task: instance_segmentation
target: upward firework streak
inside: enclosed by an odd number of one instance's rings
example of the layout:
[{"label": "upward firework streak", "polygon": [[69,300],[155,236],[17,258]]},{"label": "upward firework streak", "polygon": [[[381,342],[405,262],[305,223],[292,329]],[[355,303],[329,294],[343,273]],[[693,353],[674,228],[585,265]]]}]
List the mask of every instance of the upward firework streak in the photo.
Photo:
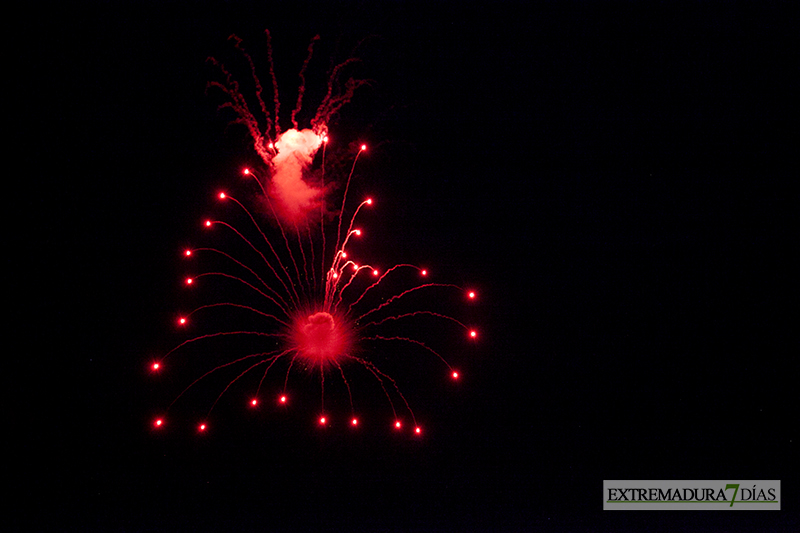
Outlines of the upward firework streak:
[{"label": "upward firework streak", "polygon": [[[362,210],[373,206],[373,199],[364,199],[353,210],[348,203],[348,194],[356,169],[356,163],[367,147],[361,144],[349,168],[339,209],[330,214],[326,196],[333,189],[325,181],[325,153],[328,140],[327,123],[366,81],[349,78],[342,84],[343,73],[355,60],[348,60],[332,68],[326,94],[310,122],[311,129],[299,129],[297,121],[304,95],[304,75],[318,37],[312,40],[300,74],[301,82],[296,106],[290,116],[294,128],[281,132],[278,122],[280,108],[271,49],[268,45],[270,70],[274,91],[274,117],[268,111],[252,59],[242,48],[240,38],[230,37],[250,65],[255,87],[255,97],[267,125],[262,129],[230,73],[217,60],[209,59],[221,72],[225,81],[209,83],[228,97],[220,108],[230,108],[238,115],[234,122],[245,125],[266,168],[262,173],[247,169],[242,173],[255,184],[256,209],[224,192],[218,193],[218,201],[236,204],[226,220],[207,219],[203,226],[226,237],[222,247],[202,247],[184,250],[186,260],[202,255],[212,267],[184,280],[187,288],[194,288],[206,281],[218,280],[208,288],[224,294],[178,318],[179,327],[190,328],[204,314],[215,323],[233,323],[229,328],[192,336],[151,364],[153,372],[161,372],[173,358],[185,355],[205,356],[217,346],[224,346],[226,359],[216,361],[170,403],[170,407],[202,380],[230,372],[222,389],[197,427],[206,432],[209,416],[221,397],[239,380],[244,388],[247,376],[253,376],[250,406],[258,406],[262,388],[279,386],[278,404],[288,404],[289,375],[300,369],[320,376],[320,411],[316,422],[323,427],[344,416],[325,414],[326,385],[342,384],[350,405],[349,426],[359,426],[351,383],[355,368],[379,386],[392,413],[391,425],[399,431],[410,418],[412,433],[421,434],[422,430],[398,383],[376,363],[379,358],[398,351],[430,354],[447,368],[453,381],[460,375],[430,344],[403,331],[403,325],[416,327],[421,319],[435,320],[463,332],[466,340],[476,339],[477,331],[445,313],[413,307],[421,294],[442,301],[448,291],[463,295],[470,302],[477,295],[454,284],[425,282],[429,272],[412,264],[398,264],[384,271],[351,258],[347,249],[362,233],[354,226]],[[272,217],[276,225],[275,237],[269,237],[257,220],[263,212]],[[401,290],[394,288],[413,272],[421,280]],[[164,427],[164,415],[154,421],[154,427]]]}]

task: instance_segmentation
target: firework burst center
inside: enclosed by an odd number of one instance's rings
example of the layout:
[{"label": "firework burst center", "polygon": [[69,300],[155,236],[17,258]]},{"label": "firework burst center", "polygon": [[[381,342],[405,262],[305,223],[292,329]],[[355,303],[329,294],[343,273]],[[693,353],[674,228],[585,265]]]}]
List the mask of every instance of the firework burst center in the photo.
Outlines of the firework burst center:
[{"label": "firework burst center", "polygon": [[290,337],[292,346],[301,357],[313,365],[338,362],[344,356],[352,353],[353,348],[352,329],[343,317],[324,311],[318,311],[309,313],[299,313],[292,322]]}]

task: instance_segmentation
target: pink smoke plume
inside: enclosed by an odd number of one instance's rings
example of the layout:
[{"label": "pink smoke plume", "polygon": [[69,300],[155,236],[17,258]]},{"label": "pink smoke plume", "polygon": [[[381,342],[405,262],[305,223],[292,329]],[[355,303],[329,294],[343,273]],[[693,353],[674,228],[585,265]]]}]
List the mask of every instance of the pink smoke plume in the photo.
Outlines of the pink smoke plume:
[{"label": "pink smoke plume", "polygon": [[[305,90],[305,73],[313,55],[314,43],[319,40],[319,36],[314,37],[308,47],[308,54],[299,73],[300,83],[296,105],[291,114],[292,128],[282,132],[279,121],[280,101],[273,62],[270,32],[265,30],[267,38],[267,52],[269,72],[273,87],[274,111],[270,111],[263,97],[264,88],[256,72],[254,61],[245,50],[239,37],[232,34],[230,38],[245,59],[250,69],[255,89],[254,96],[258,106],[252,107],[240,90],[239,84],[221,62],[211,57],[207,60],[217,67],[222,75],[222,81],[210,81],[207,85],[223,92],[228,98],[218,107],[232,109],[237,116],[232,122],[246,127],[252,140],[255,151],[269,168],[269,174],[262,183],[275,216],[290,227],[299,227],[308,222],[309,214],[323,212],[317,208],[324,207],[326,189],[308,180],[308,171],[315,155],[324,142],[329,122],[351,99],[357,89],[367,84],[367,80],[349,77],[346,73],[360,62],[351,57],[333,67],[328,78],[327,91],[309,122],[312,129],[300,129],[297,118],[303,106]],[[259,123],[258,113],[263,123]]]},{"label": "pink smoke plume", "polygon": [[323,189],[314,187],[304,179],[304,172],[310,165],[315,154],[322,144],[324,138],[308,129],[299,130],[292,128],[280,134],[274,145],[276,152],[271,161],[272,169],[271,196],[277,200],[276,211],[284,220],[297,223],[304,219],[308,212],[318,207],[323,198]]}]

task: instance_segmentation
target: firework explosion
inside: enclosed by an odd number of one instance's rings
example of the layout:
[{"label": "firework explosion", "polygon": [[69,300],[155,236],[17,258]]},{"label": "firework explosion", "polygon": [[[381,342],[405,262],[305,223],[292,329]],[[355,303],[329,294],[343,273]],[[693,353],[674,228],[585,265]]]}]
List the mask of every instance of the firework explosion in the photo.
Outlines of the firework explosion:
[{"label": "firework explosion", "polygon": [[[359,158],[368,148],[360,144],[340,178],[326,179],[326,150],[329,144],[327,124],[365,82],[351,77],[342,82],[345,72],[356,60],[350,59],[331,68],[326,93],[307,129],[300,129],[297,121],[305,91],[304,75],[318,37],[312,40],[302,67],[297,103],[291,114],[292,128],[282,132],[278,122],[280,108],[269,35],[266,31],[270,73],[274,91],[274,113],[268,111],[254,63],[236,35],[230,38],[250,66],[261,123],[252,112],[237,82],[219,61],[209,59],[224,78],[208,85],[223,92],[227,99],[219,108],[230,108],[237,114],[233,122],[246,126],[264,169],[246,169],[242,172],[250,187],[240,200],[226,192],[217,192],[217,201],[227,204],[223,218],[205,220],[203,224],[220,245],[186,248],[182,253],[196,271],[183,280],[188,290],[201,289],[212,299],[176,319],[180,329],[195,329],[207,324],[216,330],[191,336],[151,364],[152,371],[161,373],[177,359],[210,362],[204,371],[174,399],[167,410],[196,385],[220,375],[226,376],[205,417],[197,425],[198,431],[206,431],[211,410],[238,381],[242,388],[251,387],[247,402],[253,407],[258,406],[264,390],[272,389],[278,405],[289,405],[290,376],[298,374],[318,376],[320,405],[316,423],[323,427],[345,419],[339,408],[327,415],[324,401],[338,388],[349,404],[348,426],[360,425],[354,391],[364,380],[376,384],[392,414],[389,424],[396,430],[408,427],[414,435],[423,431],[396,380],[385,371],[383,360],[397,354],[419,353],[434,357],[456,381],[460,375],[430,343],[407,330],[421,330],[420,320],[437,322],[437,332],[458,329],[465,341],[474,340],[478,332],[445,313],[418,307],[423,302],[444,301],[454,293],[463,301],[475,301],[476,293],[453,284],[430,282],[427,270],[412,264],[398,264],[384,269],[359,262],[348,251],[363,234],[356,226],[362,211],[375,206],[369,197],[354,206],[347,200]],[[338,209],[330,209],[332,193],[342,191]],[[156,429],[165,426],[166,415],[154,419]],[[265,231],[264,219],[270,222],[271,231]]]}]

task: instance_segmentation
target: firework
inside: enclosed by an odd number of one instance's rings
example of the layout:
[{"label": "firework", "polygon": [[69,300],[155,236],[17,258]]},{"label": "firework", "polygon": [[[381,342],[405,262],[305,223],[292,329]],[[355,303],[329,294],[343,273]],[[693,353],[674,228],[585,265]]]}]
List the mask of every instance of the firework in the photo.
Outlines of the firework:
[{"label": "firework", "polygon": [[[307,129],[297,125],[305,91],[304,75],[318,37],[311,41],[300,75],[297,105],[291,114],[292,128],[281,132],[278,121],[280,108],[269,36],[267,31],[269,65],[274,91],[274,111],[269,113],[253,62],[236,36],[230,37],[250,66],[260,120],[256,118],[233,77],[220,62],[210,59],[224,78],[208,85],[223,92],[227,98],[220,108],[230,108],[237,114],[234,122],[247,127],[261,166],[241,171],[246,183],[239,187],[235,196],[224,190],[216,193],[221,213],[202,222],[212,244],[181,251],[193,273],[183,278],[187,290],[203,292],[207,299],[176,319],[177,327],[190,331],[189,337],[150,365],[153,372],[162,373],[177,360],[208,365],[173,401],[170,407],[201,383],[225,376],[204,418],[197,423],[198,431],[207,431],[211,412],[227,391],[244,390],[249,406],[258,407],[265,395],[274,395],[278,405],[289,405],[292,378],[301,375],[317,377],[318,392],[306,386],[292,396],[319,396],[319,411],[314,418],[321,428],[343,420],[353,429],[362,425],[356,388],[369,381],[384,398],[392,417],[385,424],[397,430],[409,427],[413,435],[423,431],[399,383],[385,369],[386,360],[418,353],[434,359],[453,381],[461,375],[421,333],[420,321],[435,321],[439,330],[460,330],[463,343],[477,338],[477,331],[443,311],[419,307],[420,302],[444,301],[451,292],[468,302],[476,300],[476,292],[453,284],[430,281],[427,269],[403,262],[387,268],[362,263],[356,241],[363,237],[359,223],[365,212],[376,206],[371,197],[352,201],[351,184],[357,177],[358,160],[368,148],[362,144],[349,154],[325,161],[330,142],[327,124],[365,81],[351,77],[342,82],[352,58],[332,68],[326,92]],[[348,407],[325,409],[326,398],[338,391],[346,398]],[[166,415],[154,419],[154,428],[166,426]]]}]

